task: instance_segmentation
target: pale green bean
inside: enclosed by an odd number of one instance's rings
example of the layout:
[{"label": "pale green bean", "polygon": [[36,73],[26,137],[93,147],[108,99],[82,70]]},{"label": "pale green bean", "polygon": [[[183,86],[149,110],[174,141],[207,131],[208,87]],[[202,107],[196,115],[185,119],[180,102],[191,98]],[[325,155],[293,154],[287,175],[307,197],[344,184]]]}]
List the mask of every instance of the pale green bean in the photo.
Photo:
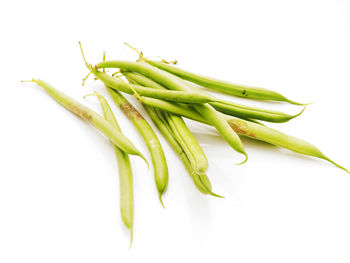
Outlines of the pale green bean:
[{"label": "pale green bean", "polygon": [[112,125],[106,120],[98,114],[92,110],[73,99],[61,92],[42,80],[38,79],[34,79],[30,81],[35,83],[41,87],[54,99],[64,107],[73,113],[92,124],[109,138],[113,144],[117,146],[126,153],[139,156],[148,164],[146,159],[132,143],[131,141],[120,132]]},{"label": "pale green bean", "polygon": [[163,206],[162,195],[165,191],[167,187],[168,183],[168,169],[166,159],[163,150],[159,141],[156,135],[153,130],[147,122],[143,117],[132,105],[127,99],[117,91],[107,87],[108,90],[111,96],[114,101],[131,121],[137,129],[144,140],[147,146],[152,158],[152,162],[154,170],[154,177],[156,185],[158,192],[159,199]]},{"label": "pale green bean", "polygon": [[[133,239],[133,221],[134,207],[133,184],[133,179],[131,166],[130,161],[128,154],[124,152],[116,146],[114,144],[114,150],[117,158],[118,164],[119,175],[120,187],[120,208],[122,220],[125,225],[130,231],[131,236],[130,243],[130,247]],[[99,100],[102,108],[105,119],[111,123],[117,129],[121,132],[120,128],[110,107],[108,103],[105,98],[96,92],[95,94]]]},{"label": "pale green bean", "polygon": [[243,85],[234,84],[229,82],[216,79],[196,74],[179,68],[172,65],[159,61],[143,58],[143,60],[151,65],[163,70],[164,70],[184,79],[192,82],[207,88],[218,91],[228,94],[241,97],[260,100],[271,100],[288,102],[292,104],[301,105],[305,105],[288,99],[284,96],[274,91],[266,89],[261,88],[251,87]]}]

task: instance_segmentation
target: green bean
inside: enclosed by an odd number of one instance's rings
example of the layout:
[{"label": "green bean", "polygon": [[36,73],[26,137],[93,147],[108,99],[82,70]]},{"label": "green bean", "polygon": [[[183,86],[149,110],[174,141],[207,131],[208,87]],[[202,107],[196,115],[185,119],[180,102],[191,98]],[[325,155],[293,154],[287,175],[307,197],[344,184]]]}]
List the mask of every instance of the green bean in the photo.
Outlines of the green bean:
[{"label": "green bean", "polygon": [[201,174],[205,174],[208,168],[208,161],[202,149],[197,141],[193,136],[184,122],[181,117],[168,113],[164,113],[165,118],[178,142],[186,154],[192,166],[195,173]]},{"label": "green bean", "polygon": [[60,104],[68,110],[85,120],[92,124],[109,138],[111,142],[117,146],[126,153],[139,156],[148,164],[147,160],[132,143],[132,142],[106,120],[94,111],[83,105],[61,92],[42,80],[38,79],[34,79],[30,81],[35,83],[41,87],[54,99]]},{"label": "green bean", "polygon": [[[202,149],[189,130],[183,120],[179,117],[175,115],[163,112],[163,114],[167,123],[172,131],[172,133],[186,154],[192,166],[196,173],[200,174],[204,174],[208,167],[208,161]],[[127,78],[136,83],[141,82],[140,84],[160,89],[164,89],[164,87],[150,79],[136,74],[131,73],[123,72]],[[175,114],[179,114],[181,112],[186,111],[191,113],[192,111],[182,107],[175,103],[168,103],[157,100],[146,98],[140,98],[141,103],[146,103],[151,101],[150,105],[154,106],[156,102],[157,103],[170,106]],[[197,114],[199,116],[205,121],[205,118]],[[196,114],[192,114],[192,116],[196,116]],[[202,168],[198,167],[200,164]]]},{"label": "green bean", "polygon": [[233,129],[231,129],[227,122],[225,120],[220,113],[215,110],[212,106],[208,105],[199,105],[195,106],[195,108],[198,112],[199,111],[202,116],[208,119],[230,146],[238,152],[244,155],[245,155],[245,160],[238,164],[242,164],[247,161],[248,157],[245,151],[242,143],[239,137]]},{"label": "green bean", "polygon": [[[138,73],[142,74],[149,78],[170,89],[182,91],[194,91],[194,89],[186,84],[184,81],[164,71],[160,70],[155,67],[148,65],[144,63],[137,62],[119,61],[105,61],[97,64],[95,67],[97,68],[119,68],[123,70],[130,71],[134,71]],[[197,110],[204,116],[202,117],[208,118],[213,125],[217,130],[221,136],[225,139],[232,148],[245,156],[245,160],[240,163],[241,164],[247,161],[248,156],[246,154],[242,143],[237,135],[213,108],[208,104],[197,104],[193,106]]]},{"label": "green bean", "polygon": [[328,161],[338,167],[350,173],[347,169],[334,162],[323,154],[318,148],[311,144],[305,141],[300,139],[283,133],[268,127],[257,124],[256,123],[248,122],[234,118],[227,117],[228,122],[232,128],[238,133],[245,136],[258,140],[264,141],[278,146],[283,147],[295,152],[302,154],[316,157]]},{"label": "green bean", "polygon": [[[227,122],[234,131],[239,135],[249,137],[253,139],[262,141],[305,155],[312,156],[318,158],[323,159],[348,172],[348,170],[334,162],[322,153],[318,148],[311,144],[303,140],[286,134],[266,126],[250,121],[246,121],[226,115],[222,114],[222,116]],[[207,120],[202,121],[200,115],[194,111],[186,113],[185,109],[184,112],[187,114],[183,115],[183,116],[202,123],[206,124],[211,125]],[[169,113],[172,112],[170,108],[163,107],[158,109],[166,110],[170,109]],[[192,115],[199,115],[193,118]]]},{"label": "green bean", "polygon": [[220,102],[210,102],[210,106],[211,105],[217,110],[223,113],[233,116],[241,118],[252,118],[265,121],[279,123],[286,122],[292,119],[301,115],[305,111],[306,106],[297,114],[293,115],[289,115],[282,112],[262,110],[263,109],[248,107],[246,106],[228,102],[224,103]]},{"label": "green bean", "polygon": [[[166,109],[176,115],[184,116],[187,114],[191,115],[190,119],[195,119],[199,117],[197,121],[201,122],[205,122],[205,118],[198,114],[198,112],[191,106],[187,104],[179,103],[175,103],[161,100],[147,97],[140,96],[138,99],[143,104],[162,109]],[[152,80],[142,75],[131,72],[122,72],[122,73],[130,83],[149,87],[159,89],[165,89],[163,86]],[[197,113],[191,114],[193,110]]]},{"label": "green bean", "polygon": [[[327,157],[317,148],[311,144],[305,141],[278,131],[263,125],[255,120],[248,120],[246,121],[223,114],[222,116],[236,132],[240,135],[249,137],[253,139],[264,141],[271,144],[291,150],[298,153],[323,159],[348,172],[345,168],[335,163]],[[153,106],[162,110],[181,115],[187,118],[206,124],[211,125],[207,118],[203,118],[196,110],[188,107],[180,107],[179,104],[169,102],[165,103],[161,103],[146,100],[144,102],[145,104]],[[138,78],[137,74],[127,74],[128,78],[136,79]],[[146,78],[139,77],[138,81],[145,81]]]},{"label": "green bean", "polygon": [[[147,97],[138,97],[139,101],[144,105],[146,105],[167,111],[172,113],[176,115],[183,116],[187,118],[192,119],[204,123],[208,123],[207,120],[203,117],[191,106],[184,104],[175,103]],[[146,85],[149,87],[160,89],[164,89],[164,87],[152,80],[141,75],[130,72],[123,72],[124,75],[130,83],[141,85]]]},{"label": "green bean", "polygon": [[190,175],[195,185],[199,191],[205,194],[209,194],[218,197],[223,197],[212,192],[212,187],[210,183],[209,179],[206,175],[202,174],[198,174],[194,171],[192,166],[186,154],[180,145],[175,138],[170,127],[168,123],[161,112],[153,107],[145,106],[146,109],[150,117],[159,130],[171,146],[176,153],[180,158],[185,166],[186,169]]},{"label": "green bean", "polygon": [[162,90],[166,89],[166,88],[153,80],[140,74],[128,71],[123,71],[122,69],[121,73],[129,80],[135,84],[156,89]]},{"label": "green bean", "polygon": [[269,100],[282,101],[297,105],[304,105],[304,104],[289,100],[284,96],[274,91],[265,89],[239,85],[224,81],[200,75],[183,70],[179,68],[160,61],[151,60],[149,59],[143,58],[143,60],[151,65],[171,73],[191,82],[195,83],[204,87],[224,93],[240,97],[243,97],[251,99],[264,100]]},{"label": "green bean", "polygon": [[[300,115],[305,109],[305,108],[299,113],[295,115],[289,115],[282,112],[261,109],[247,106],[223,100],[218,99],[218,102],[209,102],[215,109],[223,113],[237,117],[247,119],[257,119],[271,122],[275,122],[279,123],[288,121]],[[143,86],[160,89],[164,89],[165,88],[158,83],[144,76],[132,72],[128,72],[122,71],[121,73],[130,79],[133,79],[141,85]],[[186,84],[189,85],[196,91],[198,91],[197,87],[188,83]],[[204,91],[199,90],[200,94]]]},{"label": "green bean", "polygon": [[204,94],[199,94],[196,92],[187,91],[185,92],[181,91],[165,90],[161,90],[143,87],[143,86],[128,84],[109,75],[105,73],[92,68],[91,70],[93,74],[107,86],[118,91],[121,91],[130,94],[134,94],[135,92],[140,95],[150,97],[156,98],[164,100],[180,102],[187,103],[204,103],[212,101],[216,99],[211,96]]},{"label": "green bean", "polygon": [[190,119],[200,122],[205,123],[210,123],[202,116],[192,107],[184,107],[181,105],[174,103],[146,97],[140,97],[139,100],[143,105],[147,105],[150,106],[170,112],[176,115],[183,116]]},{"label": "green bean", "polygon": [[[164,101],[162,100],[145,97],[139,97],[138,99],[142,104],[150,106],[170,112],[176,115],[182,116],[196,121],[210,125],[208,121],[197,112],[193,107],[186,104],[182,104],[178,103]],[[122,72],[129,82],[130,83],[147,86],[153,88],[164,89],[164,87],[152,80],[142,75],[131,72]],[[254,119],[249,118],[245,117],[239,117],[245,120],[257,123],[263,125],[262,123]]]},{"label": "green bean", "polygon": [[169,89],[173,90],[193,92],[193,90],[185,85],[181,80],[174,76],[169,73],[147,64],[147,63],[134,62],[130,61],[104,61],[95,65],[95,69],[112,68],[118,68],[124,71],[131,71],[139,73],[155,81]]},{"label": "green bean", "polygon": [[152,162],[154,170],[154,177],[156,185],[158,192],[159,199],[163,206],[162,195],[165,191],[168,184],[168,169],[166,159],[163,150],[159,141],[156,135],[153,130],[147,122],[139,112],[117,91],[110,88],[107,88],[111,96],[114,101],[121,109],[125,114],[132,122],[139,132],[143,138],[147,146],[152,158]]},{"label": "green bean", "polygon": [[[124,152],[116,146],[114,144],[114,150],[117,158],[118,164],[119,175],[120,187],[120,208],[122,220],[125,225],[130,231],[131,236],[130,241],[130,248],[132,243],[133,237],[133,213],[134,209],[133,186],[133,182],[132,171],[130,161],[128,154]],[[105,98],[96,92],[95,94],[99,100],[102,108],[105,119],[111,123],[119,132],[121,132],[120,128],[110,107],[108,103]]]},{"label": "green bean", "polygon": [[[97,65],[94,67],[86,61],[82,48],[81,43],[79,42],[81,53],[84,60],[86,67],[91,71],[88,75],[84,80],[92,73],[94,74],[96,78],[100,80],[108,87],[130,94],[139,95],[156,98],[166,100],[183,102],[184,103],[203,103],[211,101],[215,101],[218,100],[214,97],[204,93],[199,94],[190,90],[186,90],[189,92],[181,92],[184,90],[180,90],[180,92],[176,92],[167,90],[154,90],[146,88],[142,86],[134,85],[130,85],[109,75],[104,72],[105,67],[101,67],[103,71],[99,71],[99,66]],[[128,71],[127,65],[139,67],[140,63],[134,62],[123,61],[119,61],[122,66],[121,69],[127,69]],[[110,62],[106,61],[104,55],[102,64],[107,64]],[[155,68],[144,63],[143,62],[145,68]]]}]

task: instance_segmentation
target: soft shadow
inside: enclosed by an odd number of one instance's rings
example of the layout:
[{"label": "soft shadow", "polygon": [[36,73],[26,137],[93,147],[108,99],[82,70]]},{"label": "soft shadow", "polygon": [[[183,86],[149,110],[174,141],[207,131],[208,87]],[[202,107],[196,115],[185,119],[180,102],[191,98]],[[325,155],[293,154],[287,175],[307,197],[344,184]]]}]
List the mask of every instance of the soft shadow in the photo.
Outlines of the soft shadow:
[{"label": "soft shadow", "polygon": [[199,244],[204,244],[207,236],[207,232],[206,230],[210,229],[211,223],[211,215],[210,202],[209,198],[215,198],[217,197],[212,197],[208,195],[202,194],[195,186],[191,178],[189,176],[188,180],[183,180],[185,181],[184,194],[186,198],[189,212],[188,213],[190,219],[191,229],[196,237]]}]

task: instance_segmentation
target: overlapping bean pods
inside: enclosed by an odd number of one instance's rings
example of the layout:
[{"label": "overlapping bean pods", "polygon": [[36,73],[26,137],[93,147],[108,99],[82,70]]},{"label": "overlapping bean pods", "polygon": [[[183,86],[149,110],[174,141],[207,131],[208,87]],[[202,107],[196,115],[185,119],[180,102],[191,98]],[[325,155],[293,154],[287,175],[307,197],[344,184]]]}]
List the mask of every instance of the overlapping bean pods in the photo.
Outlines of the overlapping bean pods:
[{"label": "overlapping bean pods", "polygon": [[[117,158],[118,164],[120,188],[120,209],[122,220],[125,225],[130,231],[131,238],[130,239],[130,247],[133,239],[133,226],[134,208],[134,204],[133,181],[132,170],[129,157],[127,153],[123,151],[116,146],[114,146],[114,150]],[[100,102],[103,112],[105,119],[113,125],[121,132],[121,130],[115,117],[108,103],[104,97],[99,94],[100,93],[95,92],[94,95],[96,95]]]},{"label": "overlapping bean pods", "polygon": [[114,101],[131,121],[137,129],[144,140],[146,144],[151,155],[154,171],[154,175],[156,186],[158,191],[159,199],[163,206],[162,195],[165,191],[168,184],[168,169],[166,159],[163,150],[159,141],[156,135],[153,130],[147,122],[143,117],[132,105],[124,96],[117,91],[107,87],[108,90],[111,96]]},{"label": "overlapping bean pods", "polygon": [[179,68],[164,62],[144,58],[142,59],[151,65],[171,73],[191,82],[195,83],[204,87],[232,95],[242,97],[259,100],[271,100],[287,102],[292,104],[299,105],[305,105],[288,99],[284,96],[274,91],[261,88],[251,87],[243,85],[234,84],[229,82],[216,79],[196,74]]},{"label": "overlapping bean pods", "polygon": [[[167,72],[161,70],[157,68],[144,63],[137,62],[121,61],[105,61],[97,64],[95,67],[97,69],[110,68],[119,68],[123,70],[134,71],[152,79],[161,84],[165,87],[169,89],[188,92],[195,92],[195,90],[183,81],[174,76]],[[244,149],[242,142],[238,136],[229,126],[216,111],[213,107],[208,104],[193,104],[193,107],[197,110],[203,115],[206,115],[206,118],[209,118],[213,126],[217,129],[219,133],[227,142],[231,147],[239,153],[243,154],[246,158],[239,164],[242,164],[247,161],[248,157]]]},{"label": "overlapping bean pods", "polygon": [[[291,136],[269,127],[259,121],[279,123],[289,121],[301,115],[304,111],[306,106],[298,113],[293,115],[282,112],[252,107],[219,98],[207,92],[204,88],[239,97],[257,100],[269,100],[285,102],[297,105],[306,105],[288,99],[279,93],[271,90],[240,85],[196,74],[179,68],[165,61],[159,61],[147,58],[140,52],[138,61],[113,60],[105,61],[105,52],[103,57],[103,61],[93,66],[87,62],[80,45],[82,55],[86,66],[91,74],[105,85],[111,97],[134,125],[142,137],[150,153],[154,170],[154,178],[160,202],[163,206],[162,196],[167,188],[169,179],[167,162],[161,145],[154,131],[146,120],[120,92],[134,95],[143,106],[154,124],[181,160],[198,190],[203,193],[218,197],[223,197],[212,192],[212,186],[207,174],[209,164],[206,156],[200,145],[187,126],[183,117],[208,125],[213,126],[226,142],[236,151],[246,157],[242,163],[247,161],[248,157],[243,146],[240,136],[262,141],[285,148],[300,154],[311,156],[325,160],[349,173],[347,169],[331,160],[315,146],[301,139]],[[45,90],[51,97],[68,110],[94,126],[104,134],[113,144],[118,163],[120,186],[120,208],[122,220],[125,225],[130,231],[130,247],[133,239],[134,200],[132,168],[129,155],[135,155],[140,157],[148,164],[147,160],[128,138],[122,133],[117,121],[106,99],[98,93],[94,92],[100,103],[104,117],[58,90],[43,80],[34,79],[28,82],[33,82]],[[120,79],[107,73],[107,68],[117,68]]]}]

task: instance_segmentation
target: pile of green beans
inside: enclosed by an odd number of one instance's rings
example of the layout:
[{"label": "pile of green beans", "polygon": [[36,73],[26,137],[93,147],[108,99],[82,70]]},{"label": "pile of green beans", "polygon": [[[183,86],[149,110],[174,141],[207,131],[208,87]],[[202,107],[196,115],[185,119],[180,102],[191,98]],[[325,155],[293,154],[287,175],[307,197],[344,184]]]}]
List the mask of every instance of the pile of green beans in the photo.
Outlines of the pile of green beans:
[{"label": "pile of green beans", "polygon": [[[151,157],[154,176],[154,180],[160,203],[164,208],[163,196],[168,186],[169,178],[169,171],[165,154],[156,133],[146,119],[121,93],[133,95],[142,106],[152,122],[181,160],[195,186],[199,192],[216,197],[223,197],[212,191],[212,185],[207,174],[209,163],[205,153],[187,126],[184,118],[188,119],[214,127],[224,140],[238,153],[244,155],[244,160],[238,164],[246,163],[248,156],[241,140],[242,136],[276,145],[297,153],[325,160],[349,173],[347,169],[331,160],[315,146],[303,140],[268,127],[265,122],[280,123],[289,121],[299,116],[304,112],[306,105],[289,99],[277,92],[271,90],[240,85],[204,76],[181,69],[163,60],[159,61],[146,58],[139,52],[140,58],[136,61],[114,60],[105,60],[105,52],[102,61],[94,66],[87,63],[80,44],[82,55],[86,66],[95,79],[101,81],[108,92],[110,97],[137,129],[149,151]],[[122,221],[130,231],[130,247],[133,239],[134,198],[132,166],[129,155],[134,155],[140,157],[149,165],[145,157],[123,133],[106,99],[100,94],[95,91],[92,95],[97,97],[102,109],[103,116],[56,89],[45,81],[38,79],[30,80],[41,87],[55,100],[65,108],[82,119],[90,123],[105,135],[113,145],[118,164],[120,187],[120,209]],[[223,100],[208,92],[207,89],[220,92],[234,96],[263,101],[272,100],[304,106],[298,113],[293,115],[282,112],[242,105],[229,100]],[[118,75],[107,73],[107,68],[118,69]]]}]

